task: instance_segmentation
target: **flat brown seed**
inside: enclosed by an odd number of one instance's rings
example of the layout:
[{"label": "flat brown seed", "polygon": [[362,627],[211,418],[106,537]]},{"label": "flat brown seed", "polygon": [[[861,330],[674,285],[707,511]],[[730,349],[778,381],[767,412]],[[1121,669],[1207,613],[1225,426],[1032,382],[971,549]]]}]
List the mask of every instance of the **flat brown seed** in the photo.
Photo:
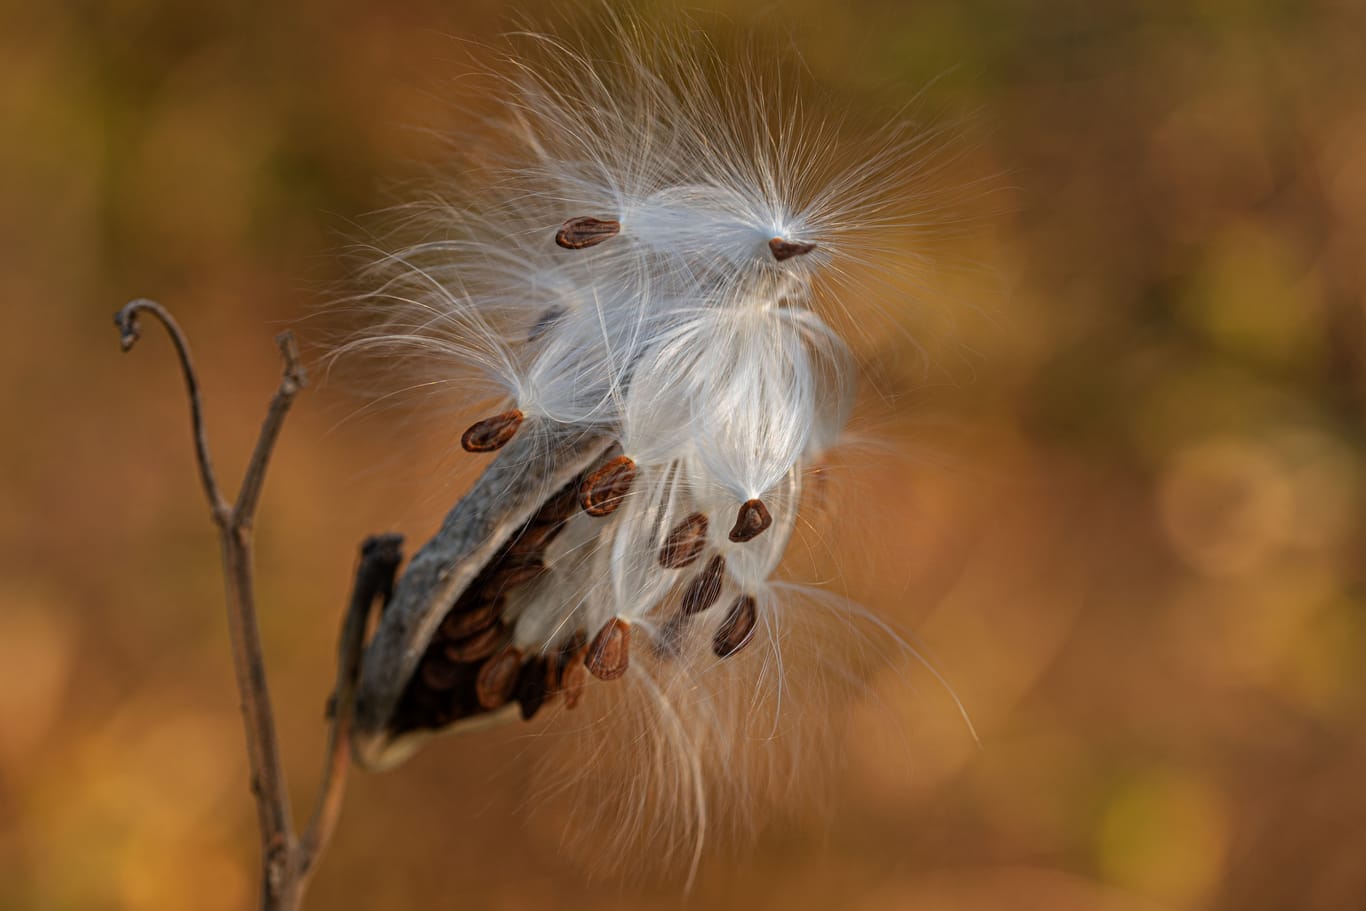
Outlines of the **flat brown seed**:
[{"label": "flat brown seed", "polygon": [[477,422],[471,426],[462,434],[461,443],[463,449],[472,453],[483,453],[498,450],[511,440],[524,420],[524,414],[516,408]]},{"label": "flat brown seed", "polygon": [[585,683],[585,668],[582,662],[576,660],[569,664],[564,670],[560,678],[560,688],[564,698],[566,709],[574,709],[581,699]]},{"label": "flat brown seed", "polygon": [[584,659],[584,666],[596,677],[605,681],[617,679],[625,673],[629,664],[630,624],[624,618],[616,617],[610,621],[597,633],[588,649]]},{"label": "flat brown seed", "polygon": [[525,720],[530,720],[544,703],[547,697],[546,676],[546,660],[538,657],[530,660],[522,666],[517,685],[517,698],[520,704],[521,717]]},{"label": "flat brown seed", "polygon": [[653,641],[655,655],[660,658],[677,659],[682,652],[683,640],[691,619],[690,614],[679,612],[667,620],[659,627],[658,632]]},{"label": "flat brown seed", "polygon": [[515,647],[509,646],[488,659],[481,667],[475,682],[476,697],[480,706],[487,710],[493,710],[506,704],[512,697],[517,685],[523,657],[522,652]]},{"label": "flat brown seed", "polygon": [[718,554],[713,556],[702,570],[688,585],[684,591],[681,600],[683,613],[689,615],[700,613],[710,607],[720,597],[726,565],[724,557]]},{"label": "flat brown seed", "polygon": [[479,661],[488,657],[496,651],[503,637],[505,631],[502,623],[496,623],[466,638],[446,643],[444,653],[449,660],[465,663]]},{"label": "flat brown seed", "polygon": [[729,540],[738,543],[750,541],[769,528],[772,523],[772,517],[764,503],[758,499],[751,499],[742,504],[738,512],[736,521],[729,533]]},{"label": "flat brown seed", "polygon": [[604,463],[585,478],[580,488],[579,499],[581,507],[590,515],[597,517],[609,515],[617,509],[633,483],[637,471],[635,462],[627,456],[621,455]]},{"label": "flat brown seed", "polygon": [[659,555],[659,562],[663,567],[674,569],[686,567],[696,561],[701,555],[705,547],[709,523],[705,514],[695,513],[686,518],[672,529],[662,545]]},{"label": "flat brown seed", "polygon": [[581,249],[594,246],[618,234],[621,228],[620,221],[583,216],[566,220],[557,233],[555,239],[557,245],[566,249]]},{"label": "flat brown seed", "polygon": [[737,653],[749,643],[755,631],[757,619],[756,602],[752,596],[740,595],[732,605],[713,638],[713,651],[719,658],[727,658]]},{"label": "flat brown seed", "polygon": [[424,656],[419,671],[421,681],[425,686],[434,691],[441,692],[451,689],[457,683],[459,676],[459,670],[455,662],[449,659],[440,652],[431,652]]},{"label": "flat brown seed", "polygon": [[797,243],[774,237],[769,242],[769,247],[774,259],[781,262],[797,256],[805,255],[813,251],[817,246],[813,243]]},{"label": "flat brown seed", "polygon": [[488,583],[491,590],[501,593],[526,583],[545,573],[547,569],[541,557],[537,556],[517,561],[498,568],[496,575]]},{"label": "flat brown seed", "polygon": [[440,635],[445,639],[454,640],[464,639],[484,630],[496,623],[502,612],[505,602],[501,596],[479,604],[471,610],[450,612],[443,620],[439,628]]}]

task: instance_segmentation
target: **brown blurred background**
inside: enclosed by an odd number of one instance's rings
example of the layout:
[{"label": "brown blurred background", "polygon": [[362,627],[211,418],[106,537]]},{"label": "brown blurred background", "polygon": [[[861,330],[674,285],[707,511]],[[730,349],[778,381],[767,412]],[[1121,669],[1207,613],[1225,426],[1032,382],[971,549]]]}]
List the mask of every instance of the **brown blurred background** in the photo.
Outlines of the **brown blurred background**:
[{"label": "brown blurred background", "polygon": [[[851,723],[827,816],[795,812],[764,830],[753,849],[710,854],[689,905],[730,908],[1340,909],[1366,907],[1366,633],[1362,520],[1366,318],[1366,8],[1354,0],[1146,2],[951,0],[749,3],[707,0],[728,21],[792,36],[817,80],[875,110],[923,88],[931,108],[973,115],[960,177],[1001,174],[992,217],[948,271],[920,308],[935,369],[909,377],[880,419],[893,457],[869,461],[860,484],[879,489],[878,550],[853,559],[852,592],[914,633],[960,692],[982,735],[975,748],[948,700],[922,669],[892,668]],[[471,51],[512,24],[493,0],[205,4],[114,0],[6,6],[0,31],[0,414],[0,908],[238,909],[254,902],[257,849],[225,629],[216,543],[196,481],[179,378],[159,332],[122,357],[109,316],[131,296],[154,296],[180,316],[198,355],[220,474],[234,486],[278,372],[271,335],[290,325],[309,343],[314,314],[347,274],[340,253],[369,211],[405,198],[391,187],[434,161]],[[316,781],[335,632],[357,541],[376,530],[425,534],[468,477],[446,471],[452,427],[352,415],[359,402],[334,384],[315,384],[286,425],[257,527],[263,632],[296,807]],[[679,908],[678,881],[591,881],[558,851],[558,832],[528,798],[545,739],[512,729],[434,745],[396,774],[355,777],[338,837],[313,886],[311,908]],[[554,3],[518,4],[533,21]]]}]

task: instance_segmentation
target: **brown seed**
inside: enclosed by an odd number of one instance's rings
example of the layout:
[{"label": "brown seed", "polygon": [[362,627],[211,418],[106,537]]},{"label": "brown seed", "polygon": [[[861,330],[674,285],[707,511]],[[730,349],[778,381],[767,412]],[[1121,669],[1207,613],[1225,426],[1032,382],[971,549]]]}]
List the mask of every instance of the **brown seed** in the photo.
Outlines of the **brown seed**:
[{"label": "brown seed", "polygon": [[675,526],[666,538],[659,553],[659,562],[663,567],[674,569],[686,567],[697,560],[705,548],[708,529],[708,519],[703,513],[694,513]]},{"label": "brown seed", "polygon": [[563,528],[563,522],[544,522],[542,523],[531,523],[523,527],[506,547],[506,554],[522,563],[527,557],[539,557],[547,545]]},{"label": "brown seed", "polygon": [[527,336],[527,341],[532,344],[564,316],[566,309],[562,306],[556,305],[543,312],[532,327]]},{"label": "brown seed", "polygon": [[626,672],[629,663],[630,623],[623,618],[615,617],[610,621],[597,633],[588,649],[584,659],[584,666],[596,677],[604,681],[618,679]]},{"label": "brown seed", "polygon": [[555,650],[549,663],[548,687],[552,691],[557,691],[562,688],[564,677],[568,668],[580,665],[587,647],[586,635],[581,631],[577,631]]},{"label": "brown seed", "polygon": [[568,219],[558,231],[555,238],[556,244],[565,249],[581,249],[594,246],[618,234],[621,226],[619,221],[585,216]]},{"label": "brown seed", "polygon": [[454,687],[458,680],[459,670],[455,662],[449,659],[439,651],[433,651],[424,656],[419,671],[422,683],[430,689],[439,692],[443,692]]},{"label": "brown seed", "polygon": [[581,484],[581,479],[575,479],[548,498],[540,508],[532,522],[539,524],[554,524],[561,523],[573,516],[579,507],[579,491]]},{"label": "brown seed", "polygon": [[560,687],[564,697],[566,709],[574,709],[579,703],[584,689],[586,673],[582,662],[577,660],[566,667],[560,678]]},{"label": "brown seed", "polygon": [[597,517],[609,515],[617,509],[630,488],[636,475],[636,464],[628,456],[622,455],[608,461],[586,477],[580,487],[579,496],[580,505],[590,515]]},{"label": "brown seed", "polygon": [[711,558],[703,569],[688,585],[684,591],[681,600],[683,613],[689,615],[700,613],[710,607],[720,597],[725,570],[725,559],[720,555],[716,555]]},{"label": "brown seed", "polygon": [[530,660],[523,665],[517,683],[517,698],[521,707],[521,717],[525,720],[530,720],[544,703],[547,697],[546,676],[546,661],[542,656]]},{"label": "brown seed", "polygon": [[658,632],[653,641],[654,654],[661,658],[676,658],[681,654],[683,638],[691,619],[690,614],[679,612],[668,619],[660,626]]},{"label": "brown seed", "polygon": [[772,518],[768,510],[760,499],[750,499],[741,506],[738,512],[736,521],[729,533],[729,540],[738,543],[750,541],[769,528],[772,523]]},{"label": "brown seed", "polygon": [[523,413],[516,408],[477,422],[469,427],[463,434],[461,440],[462,448],[471,453],[483,453],[497,450],[504,446],[516,433],[524,419]]},{"label": "brown seed", "polygon": [[789,241],[776,237],[770,240],[768,244],[774,259],[781,262],[794,257],[807,254],[813,251],[817,246],[813,243],[801,243]]},{"label": "brown seed", "polygon": [[487,628],[465,638],[447,643],[444,647],[444,654],[452,661],[467,663],[484,659],[496,651],[505,633],[502,623],[495,623]]},{"label": "brown seed", "polygon": [[757,616],[755,599],[747,595],[740,595],[732,605],[713,638],[713,651],[719,658],[726,658],[737,653],[747,645],[752,638],[756,627]]},{"label": "brown seed", "polygon": [[500,596],[477,604],[473,609],[464,611],[454,610],[447,614],[439,628],[439,633],[444,639],[455,640],[464,639],[484,630],[496,623],[502,612],[506,600]]},{"label": "brown seed", "polygon": [[475,685],[476,697],[480,706],[488,711],[504,706],[511,698],[518,682],[522,661],[522,652],[515,647],[509,646],[488,659],[479,670]]},{"label": "brown seed", "polygon": [[491,590],[501,593],[526,583],[545,573],[548,569],[539,555],[514,561],[510,561],[498,567],[494,576],[488,583]]}]

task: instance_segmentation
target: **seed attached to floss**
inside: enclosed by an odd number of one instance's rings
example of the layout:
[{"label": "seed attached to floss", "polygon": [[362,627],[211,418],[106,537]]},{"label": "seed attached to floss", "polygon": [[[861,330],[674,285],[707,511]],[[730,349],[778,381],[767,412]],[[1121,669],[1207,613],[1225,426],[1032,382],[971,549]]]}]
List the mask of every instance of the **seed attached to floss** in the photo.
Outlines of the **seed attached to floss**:
[{"label": "seed attached to floss", "polygon": [[714,555],[701,572],[692,580],[684,591],[681,600],[683,614],[690,615],[700,613],[713,605],[720,596],[726,567],[725,559],[720,555]]},{"label": "seed attached to floss", "polygon": [[749,542],[771,526],[772,520],[771,514],[760,499],[750,499],[741,506],[738,512],[736,521],[728,536],[730,541],[737,543]]},{"label": "seed attached to floss", "polygon": [[503,706],[511,699],[518,682],[523,656],[519,649],[509,646],[486,661],[478,673],[475,684],[476,697],[481,707],[487,710],[492,710]]},{"label": "seed attached to floss", "polygon": [[729,609],[725,618],[715,633],[713,640],[713,652],[720,658],[727,658],[737,653],[749,643],[753,636],[757,623],[756,601],[751,595],[740,595]]},{"label": "seed attached to floss", "polygon": [[709,522],[705,514],[694,513],[675,526],[664,541],[659,554],[659,564],[665,568],[676,569],[686,567],[697,560],[705,548]]},{"label": "seed attached to floss", "polygon": [[498,450],[511,440],[524,420],[524,415],[519,409],[513,409],[472,424],[462,435],[461,444],[465,451],[473,453],[484,453]]},{"label": "seed attached to floss", "polygon": [[623,618],[615,617],[610,621],[597,633],[589,647],[584,659],[584,666],[596,677],[605,681],[615,680],[625,673],[629,665],[630,623]]},{"label": "seed attached to floss", "polygon": [[580,487],[579,502],[584,511],[595,517],[607,516],[618,508],[632,485],[637,471],[635,462],[627,456],[621,455],[605,463],[586,477]]},{"label": "seed attached to floss", "polygon": [[801,243],[789,241],[776,237],[769,241],[768,246],[775,260],[782,262],[797,256],[805,255],[816,249],[815,243]]},{"label": "seed attached to floss", "polygon": [[555,236],[555,243],[562,248],[576,250],[594,246],[618,234],[621,228],[620,221],[583,216],[566,220]]}]

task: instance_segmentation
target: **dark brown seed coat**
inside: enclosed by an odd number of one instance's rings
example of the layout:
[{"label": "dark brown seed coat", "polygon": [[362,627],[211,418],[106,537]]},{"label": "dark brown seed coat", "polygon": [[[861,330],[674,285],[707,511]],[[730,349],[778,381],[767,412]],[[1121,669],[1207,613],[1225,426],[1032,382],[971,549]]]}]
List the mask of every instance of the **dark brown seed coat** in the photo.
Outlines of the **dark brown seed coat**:
[{"label": "dark brown seed coat", "polygon": [[724,557],[718,554],[713,556],[699,574],[693,578],[684,591],[681,600],[683,612],[688,615],[700,613],[710,607],[720,597],[726,565]]},{"label": "dark brown seed coat", "polygon": [[708,519],[703,513],[693,513],[672,529],[662,545],[659,555],[659,562],[663,567],[674,569],[686,567],[698,559],[705,548],[708,529]]},{"label": "dark brown seed coat", "polygon": [[622,454],[606,462],[585,478],[580,489],[580,506],[590,515],[597,517],[609,515],[617,509],[633,483],[637,471],[635,461]]},{"label": "dark brown seed coat", "polygon": [[544,703],[547,697],[547,673],[546,660],[542,657],[536,657],[528,661],[522,666],[517,685],[517,696],[523,720],[530,720]]},{"label": "dark brown seed coat", "polygon": [[476,697],[480,706],[487,710],[493,710],[506,704],[511,698],[517,686],[522,663],[522,653],[519,649],[509,646],[488,659],[480,669],[475,685]]},{"label": "dark brown seed coat", "polygon": [[477,422],[469,427],[462,435],[461,445],[467,452],[482,453],[498,450],[511,440],[524,420],[524,414],[516,408]]},{"label": "dark brown seed coat", "polygon": [[762,501],[758,499],[750,499],[741,506],[738,512],[736,521],[729,533],[729,540],[738,543],[750,541],[769,528],[772,523],[772,516]]},{"label": "dark brown seed coat", "polygon": [[769,247],[774,259],[781,262],[797,256],[808,254],[816,248],[815,243],[797,243],[775,237],[769,241]]},{"label": "dark brown seed coat", "polygon": [[496,623],[466,638],[445,643],[444,653],[448,659],[458,662],[476,662],[488,657],[496,651],[505,633],[502,623]]},{"label": "dark brown seed coat", "polygon": [[585,216],[570,219],[563,223],[555,238],[556,244],[563,248],[576,250],[594,246],[618,234],[621,226],[619,221]]},{"label": "dark brown seed coat", "polygon": [[740,595],[729,609],[725,618],[715,633],[713,640],[713,651],[719,658],[726,658],[735,654],[745,647],[752,638],[756,627],[757,615],[755,598],[747,595]]},{"label": "dark brown seed coat", "polygon": [[439,635],[446,639],[453,640],[464,639],[488,628],[496,623],[502,612],[504,605],[504,598],[498,597],[479,603],[471,610],[450,612],[443,620],[439,628]]},{"label": "dark brown seed coat", "polygon": [[613,680],[622,676],[629,666],[630,624],[624,618],[616,617],[610,621],[596,634],[585,655],[584,664],[588,671],[601,680]]}]

